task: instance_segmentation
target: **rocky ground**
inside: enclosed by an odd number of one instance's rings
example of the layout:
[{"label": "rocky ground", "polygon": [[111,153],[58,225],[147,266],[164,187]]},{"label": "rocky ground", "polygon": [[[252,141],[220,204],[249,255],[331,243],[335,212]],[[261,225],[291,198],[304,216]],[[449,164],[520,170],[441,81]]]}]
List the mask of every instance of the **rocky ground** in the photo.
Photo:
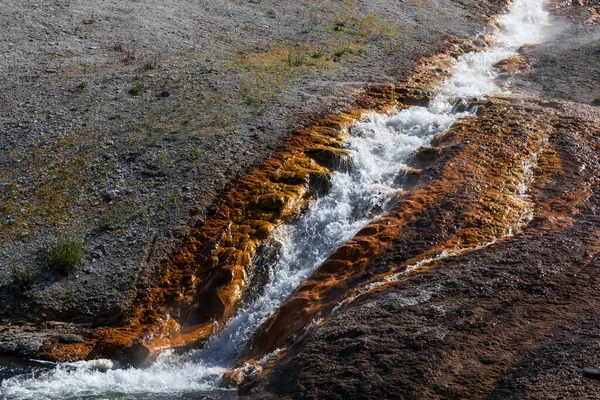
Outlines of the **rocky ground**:
[{"label": "rocky ground", "polygon": [[600,5],[599,1],[588,1],[585,6],[578,6],[559,8],[554,12],[556,21],[553,27],[553,39],[540,45],[529,48],[523,50],[523,54],[527,56],[534,68],[521,83],[522,87],[543,97],[563,99],[581,103],[590,104],[596,99],[600,98],[600,70],[594,66],[600,65],[600,33],[598,15]]},{"label": "rocky ground", "polygon": [[[583,367],[599,365],[598,284],[598,209],[600,200],[598,187],[600,110],[590,105],[599,94],[596,57],[600,48],[597,22],[593,17],[598,3],[591,1],[555,10],[555,14],[564,24],[548,43],[522,50],[526,62],[501,79],[544,98],[540,100],[522,94],[516,98],[492,99],[476,121],[464,121],[439,142],[443,155],[423,170],[420,183],[386,217],[374,223],[336,253],[309,279],[259,332],[246,357],[252,361],[278,348],[292,347],[263,373],[247,376],[239,391],[253,398],[345,398],[600,399],[599,382],[582,377]],[[498,189],[515,178],[501,166],[516,165],[512,160],[540,134],[544,145],[536,158],[529,190],[533,219],[510,235],[491,243],[488,229],[500,222],[496,208],[514,211],[514,204]],[[447,247],[454,248],[458,242],[471,249],[432,262],[393,283],[384,283],[391,275]],[[356,288],[379,282],[386,284],[362,294],[337,311],[333,306],[357,294]],[[300,337],[293,335],[323,317],[321,325]],[[477,206],[484,194],[486,207]],[[482,194],[478,184],[487,187]],[[375,251],[369,259],[360,258]]]},{"label": "rocky ground", "polygon": [[[508,236],[496,243],[433,262],[405,278],[362,295],[329,317],[333,305],[356,294],[355,288],[378,282],[412,264],[415,256],[437,253],[447,245],[450,249],[457,238],[468,247],[487,241],[490,237],[470,237],[470,228],[495,221],[494,208],[507,206],[508,198],[485,199],[489,209],[476,209],[480,196],[465,177],[479,176],[483,169],[492,180],[484,180],[489,191],[494,191],[494,178],[511,179],[497,168],[527,135],[516,126],[503,146],[487,134],[489,128],[468,127],[465,137],[477,144],[481,164],[455,170],[461,159],[452,155],[468,153],[468,147],[445,147],[445,155],[424,171],[429,181],[399,203],[393,211],[331,257],[314,277],[304,284],[258,336],[253,348],[256,359],[276,348],[285,348],[286,325],[296,332],[303,332],[299,324],[325,317],[325,322],[298,341],[266,377],[249,376],[240,390],[257,398],[322,398],[474,398],[599,398],[597,381],[582,378],[582,367],[598,364],[599,331],[597,309],[598,269],[598,138],[600,114],[595,110],[552,109],[525,103],[542,115],[558,117],[557,129],[548,129],[548,143],[538,160],[531,191],[535,218],[514,236]],[[383,248],[363,265],[342,254],[352,254],[350,247],[366,248],[372,247]],[[451,171],[463,182],[457,191],[446,191],[434,182]],[[334,283],[323,278],[329,264],[349,259],[342,271],[336,271]],[[514,118],[513,111],[493,105],[482,114],[484,121],[497,111],[504,117]],[[399,231],[385,229],[397,220],[403,224]],[[425,209],[413,209],[420,202],[425,202]]]},{"label": "rocky ground", "polygon": [[[201,223],[222,194],[245,173],[278,149],[281,139],[326,114],[352,108],[366,82],[399,82],[412,69],[419,57],[437,52],[447,37],[471,37],[484,30],[488,15],[500,11],[503,1],[356,1],[286,2],[271,0],[178,2],[176,7],[158,2],[43,0],[35,3],[9,0],[0,9],[0,50],[0,188],[0,320],[5,324],[19,322],[67,321],[100,325],[117,322],[161,274],[160,265],[178,247],[189,230]],[[65,276],[49,266],[47,250],[63,235],[82,241],[86,255],[75,271]],[[29,274],[34,281],[31,290],[18,287],[13,270]]]},{"label": "rocky ground", "polygon": [[[212,321],[228,318],[235,306],[240,270],[271,224],[256,226],[248,221],[280,223],[288,201],[244,202],[283,184],[288,199],[306,191],[314,174],[325,173],[314,147],[299,155],[289,149],[298,128],[321,151],[335,154],[340,121],[323,116],[376,104],[389,95],[426,103],[427,92],[408,93],[398,84],[407,78],[421,56],[437,53],[448,36],[473,37],[503,5],[501,1],[330,1],[297,3],[258,1],[181,2],[176,9],[155,2],[139,3],[58,1],[24,5],[14,0],[1,10],[2,40],[0,111],[0,194],[2,223],[0,251],[0,349],[5,352],[58,359],[115,355],[127,347],[126,358],[150,356],[140,339],[159,328],[156,347],[196,344],[211,334]],[[369,226],[331,256],[258,331],[239,365],[287,348],[259,373],[226,377],[239,385],[241,395],[256,398],[381,398],[600,399],[598,382],[582,378],[582,367],[600,364],[598,312],[599,225],[600,112],[594,100],[600,96],[597,61],[600,50],[597,0],[552,3],[558,28],[546,44],[522,48],[520,56],[499,65],[499,81],[512,87],[514,93],[479,104],[480,116],[462,120],[430,148],[417,153],[413,161],[415,187],[406,192],[392,211]],[[73,273],[60,275],[49,266],[46,248],[65,233],[82,239],[87,256]],[[34,288],[18,287],[14,269],[33,273]],[[162,316],[166,309],[185,331],[175,336]],[[101,326],[113,324],[119,328],[79,330],[66,321]],[[290,159],[294,169],[277,168]],[[218,274],[232,264],[231,274]],[[214,310],[196,310],[210,303]]]}]

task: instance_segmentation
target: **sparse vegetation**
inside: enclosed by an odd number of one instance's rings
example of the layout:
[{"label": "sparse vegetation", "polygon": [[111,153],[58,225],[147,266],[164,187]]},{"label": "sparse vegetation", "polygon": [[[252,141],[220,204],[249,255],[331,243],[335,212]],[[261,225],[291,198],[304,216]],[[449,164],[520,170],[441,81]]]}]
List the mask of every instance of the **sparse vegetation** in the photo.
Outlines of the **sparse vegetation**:
[{"label": "sparse vegetation", "polygon": [[84,251],[82,243],[73,237],[69,236],[65,236],[57,239],[56,242],[51,245],[48,251],[49,259],[51,266],[63,273],[67,273],[73,270],[81,261],[84,255]]},{"label": "sparse vegetation", "polygon": [[335,31],[342,31],[346,24],[346,21],[336,21],[334,28]]},{"label": "sparse vegetation", "polygon": [[315,59],[321,59],[325,54],[325,52],[323,48],[319,48],[318,50],[314,51],[311,55],[312,58]]},{"label": "sparse vegetation", "polygon": [[342,48],[344,49],[340,49],[336,51],[335,51],[334,55],[339,58],[340,58],[345,54],[349,51],[348,50],[347,48]]},{"label": "sparse vegetation", "polygon": [[14,280],[14,282],[18,285],[20,289],[25,290],[29,290],[34,286],[35,280],[32,272],[27,269],[23,270],[19,269],[14,263],[11,268],[11,275]]},{"label": "sparse vegetation", "polygon": [[[118,37],[107,44],[113,51],[113,60],[124,64],[141,62],[138,68],[127,70],[139,75],[138,80],[126,82],[121,95],[143,98],[150,89],[156,102],[137,103],[135,112],[127,113],[107,107],[107,121],[126,125],[130,135],[124,142],[129,146],[128,153],[137,154],[139,146],[154,146],[155,141],[188,135],[227,134],[234,132],[236,122],[245,118],[256,119],[268,112],[284,89],[303,77],[332,74],[360,57],[368,37],[377,37],[376,45],[394,41],[400,25],[367,15],[360,14],[340,3],[328,5],[327,13],[313,15],[307,34],[296,40],[287,36],[281,40],[238,49],[229,60],[200,48],[189,59],[189,69],[194,74],[202,72],[202,80],[186,81],[187,74],[171,76],[169,60],[152,58],[154,54],[143,54],[140,42],[125,36]],[[43,146],[24,153],[20,168],[27,168],[26,185],[19,181],[25,172],[16,173],[10,178],[11,186],[5,193],[3,212],[7,222],[0,229],[3,238],[19,237],[49,224],[70,227],[71,221],[78,221],[89,216],[87,221],[97,227],[98,221],[104,215],[90,215],[85,210],[95,202],[88,194],[94,192],[90,185],[102,182],[109,176],[119,158],[118,145],[104,150],[96,147],[98,137],[110,133],[111,127],[105,132],[96,132],[89,128],[79,129],[55,142],[44,142]],[[82,93],[111,86],[95,78],[93,84],[87,76],[94,69],[81,69],[73,72],[72,88]],[[146,69],[162,69],[164,63],[165,76],[147,77]],[[259,13],[264,13],[269,9],[281,20],[280,9],[261,4]],[[130,213],[136,213],[142,200],[133,198]],[[164,170],[188,170],[186,163],[179,163]],[[145,188],[149,180],[160,180],[146,175],[140,179],[139,186]],[[333,55],[340,49],[350,49],[340,58]],[[95,102],[100,100],[95,96],[86,97],[81,101]],[[340,32],[332,31],[335,25],[344,27]],[[171,156],[174,160],[179,157],[174,150]],[[83,31],[89,30],[78,21]],[[91,108],[92,104],[86,104],[84,109]],[[89,13],[79,19],[87,19]],[[256,5],[261,0],[253,0]]]},{"label": "sparse vegetation", "polygon": [[266,13],[267,17],[274,19],[276,18],[275,12],[274,11],[270,9],[271,10],[267,10]]},{"label": "sparse vegetation", "polygon": [[89,19],[82,22],[85,24],[94,24],[96,21],[94,13],[92,13]]},{"label": "sparse vegetation", "polygon": [[600,106],[600,97],[597,98],[592,101],[592,105],[596,106]]},{"label": "sparse vegetation", "polygon": [[135,96],[139,95],[142,91],[143,89],[143,85],[142,87],[141,83],[137,83],[132,87],[130,88],[129,93],[133,96]]},{"label": "sparse vegetation", "polygon": [[100,219],[98,223],[98,228],[103,231],[107,231],[116,229],[119,225],[119,221],[117,217],[113,215],[109,215]]},{"label": "sparse vegetation", "polygon": [[158,64],[158,57],[156,56],[154,56],[149,59],[149,60],[145,62],[144,67],[145,70],[153,70],[157,68]]},{"label": "sparse vegetation", "polygon": [[[5,240],[8,238],[21,237],[21,232],[37,229],[42,226],[66,225],[80,217],[82,211],[76,205],[91,190],[89,185],[104,174],[106,165],[91,168],[95,153],[98,151],[99,134],[76,126],[74,132],[42,147],[23,152],[20,156],[23,160],[24,165],[33,166],[29,171],[30,185],[19,188],[16,180],[11,189],[12,196],[3,198],[3,216],[11,216],[10,223],[0,225],[0,237]],[[91,204],[89,197],[83,204]]]},{"label": "sparse vegetation", "polygon": [[113,45],[113,50],[114,50],[120,53],[123,53],[125,56],[122,60],[123,63],[127,65],[129,64],[136,59],[136,49],[133,44],[127,45],[121,42],[118,42]]},{"label": "sparse vegetation", "polygon": [[299,67],[303,65],[305,61],[305,59],[303,55],[299,54],[288,54],[288,56],[286,62],[288,67]]}]

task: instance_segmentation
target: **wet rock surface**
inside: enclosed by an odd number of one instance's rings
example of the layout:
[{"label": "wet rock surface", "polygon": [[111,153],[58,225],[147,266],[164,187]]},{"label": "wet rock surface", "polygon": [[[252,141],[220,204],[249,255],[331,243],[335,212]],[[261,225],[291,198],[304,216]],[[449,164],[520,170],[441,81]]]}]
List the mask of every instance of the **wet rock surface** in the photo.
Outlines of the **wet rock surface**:
[{"label": "wet rock surface", "polygon": [[[479,118],[471,117],[457,124],[434,142],[441,147],[420,148],[427,155],[435,154],[439,161],[428,158],[429,166],[423,170],[416,187],[402,197],[387,215],[364,229],[354,238],[331,255],[310,278],[305,281],[281,308],[258,332],[249,352],[255,360],[278,348],[289,346],[294,337],[313,321],[325,318],[340,304],[358,295],[362,287],[385,281],[387,276],[410,268],[423,260],[435,260],[443,255],[466,251],[490,244],[520,230],[527,221],[531,206],[528,200],[520,194],[519,188],[527,179],[523,165],[529,161],[535,169],[535,155],[544,147],[550,126],[539,118],[544,113],[541,108],[507,100],[492,100]],[[508,114],[516,122],[508,127],[502,123]]]},{"label": "wet rock surface", "polygon": [[[402,221],[407,211],[392,213],[366,228],[371,239],[389,243],[366,260],[346,252],[345,261],[331,259],[331,269],[320,270],[323,275],[305,283],[260,331],[245,355],[255,360],[277,348],[288,348],[287,353],[245,378],[239,393],[252,398],[425,398],[474,399],[599,398],[597,381],[583,377],[583,368],[600,364],[597,290],[599,259],[598,190],[600,112],[589,104],[596,89],[596,68],[587,64],[594,55],[596,20],[588,20],[594,0],[555,10],[555,15],[571,18],[570,25],[551,43],[521,49],[522,55],[495,65],[504,75],[499,80],[548,96],[542,100],[503,99],[514,106],[500,109],[496,99],[484,107],[477,122],[462,121],[469,135],[454,127],[440,145],[455,143],[461,153],[469,150],[463,139],[477,146],[477,163],[462,168],[449,154],[452,148],[447,146],[441,156],[422,171],[420,180],[406,197],[425,206],[409,224]],[[486,200],[491,209],[455,212],[466,208],[482,194],[474,187],[460,185],[457,192],[465,191],[460,206],[451,199],[461,194],[448,194],[438,201],[429,201],[424,195],[450,166],[461,181],[480,182],[489,194],[493,183],[481,179],[500,178],[497,167],[516,154],[494,142],[498,139],[510,148],[536,132],[544,132],[544,143],[537,156],[528,190],[532,219],[510,234],[482,246],[429,261],[405,275],[389,275],[403,265],[421,249],[442,245],[468,227],[463,218],[483,218],[484,225],[475,224],[478,230],[504,213],[502,202]],[[502,140],[493,126],[478,132],[492,112],[507,123],[501,124],[512,132]],[[354,290],[361,283],[375,282],[378,275],[381,284],[359,293]],[[400,223],[402,227],[382,234],[382,228]],[[306,319],[285,317],[301,309]],[[513,113],[520,108],[524,113],[537,114],[530,119]],[[360,234],[347,247],[360,244]],[[418,229],[419,235],[411,236],[412,229]],[[310,329],[310,321],[320,321]],[[567,103],[555,98],[575,100]],[[326,285],[327,277],[336,277]]]},{"label": "wet rock surface", "polygon": [[[438,248],[468,231],[469,211],[453,214],[452,195],[447,194],[444,201],[428,201],[419,190],[431,189],[443,168],[458,164],[452,157],[441,158],[427,169],[429,180],[413,189],[413,202],[427,205],[404,223],[407,211],[401,203],[387,216],[368,227],[369,235],[359,235],[344,247],[350,249],[367,240],[381,242],[374,255],[358,250],[354,255],[342,248],[303,284],[259,332],[246,354],[259,358],[278,348],[290,348],[265,377],[250,375],[240,387],[242,393],[260,397],[319,398],[325,396],[336,398],[548,398],[560,395],[566,398],[598,398],[596,382],[582,378],[582,367],[600,362],[596,349],[599,330],[597,325],[598,245],[597,211],[600,201],[598,186],[600,114],[591,107],[573,115],[580,106],[568,105],[558,110],[520,102],[520,107],[555,116],[548,121],[547,144],[538,159],[530,189],[534,218],[513,236],[508,235],[489,245],[490,237],[470,237],[485,246],[435,260],[397,280],[385,283],[385,278],[422,252],[425,259],[431,244]],[[471,168],[452,170],[466,182],[472,176],[503,178],[494,171],[493,143],[502,136],[479,136],[474,122],[467,137],[477,145],[479,162]],[[462,185],[460,203],[468,210],[470,197],[476,204],[478,193]],[[513,146],[539,129],[529,125],[520,135],[513,131]],[[511,108],[491,106],[510,120],[525,122],[511,114]],[[385,284],[357,294],[356,288],[378,280]],[[351,295],[359,296],[337,310],[332,306]],[[494,210],[479,210],[476,218],[493,218]],[[377,228],[401,223],[401,228]],[[311,321],[324,321],[310,329]],[[489,105],[479,121],[491,112]],[[506,199],[495,203],[502,209]],[[493,209],[495,201],[484,202]],[[508,154],[506,149],[494,154]]]}]

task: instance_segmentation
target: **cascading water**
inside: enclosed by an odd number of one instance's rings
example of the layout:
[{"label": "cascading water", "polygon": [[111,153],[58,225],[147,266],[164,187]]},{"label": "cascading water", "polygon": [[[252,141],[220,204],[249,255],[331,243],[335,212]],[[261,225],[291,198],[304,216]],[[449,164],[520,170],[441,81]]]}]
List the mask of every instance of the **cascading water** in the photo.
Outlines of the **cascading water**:
[{"label": "cascading water", "polygon": [[193,394],[194,399],[200,393],[211,392],[211,396],[228,397],[228,392],[219,388],[220,378],[225,371],[233,366],[239,351],[265,319],[273,313],[298,285],[311,274],[328,255],[392,205],[399,187],[397,178],[401,168],[413,152],[421,146],[429,144],[438,133],[447,129],[457,119],[469,113],[454,114],[452,104],[457,99],[485,96],[497,90],[491,66],[499,61],[515,54],[520,45],[540,42],[543,37],[543,29],[548,23],[542,0],[517,0],[511,5],[510,13],[499,19],[500,30],[496,35],[495,44],[483,52],[465,54],[457,60],[452,76],[441,88],[429,107],[412,107],[390,116],[373,113],[352,128],[346,146],[352,157],[352,168],[347,172],[339,172],[334,175],[329,193],[312,204],[309,209],[298,221],[279,227],[270,240],[279,246],[277,260],[265,263],[270,278],[263,290],[244,306],[232,320],[202,349],[181,356],[166,351],[150,367],[143,369],[116,369],[109,360],[60,364],[51,369],[33,369],[28,373],[2,380],[0,395],[10,399],[158,399],[166,396]]}]

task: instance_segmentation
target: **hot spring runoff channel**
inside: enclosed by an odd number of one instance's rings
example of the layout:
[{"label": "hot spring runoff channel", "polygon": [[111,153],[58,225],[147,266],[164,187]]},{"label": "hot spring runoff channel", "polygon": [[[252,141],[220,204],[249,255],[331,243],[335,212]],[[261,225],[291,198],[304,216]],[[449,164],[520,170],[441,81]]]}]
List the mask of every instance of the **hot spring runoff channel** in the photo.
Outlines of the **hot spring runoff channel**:
[{"label": "hot spring runoff channel", "polygon": [[299,220],[279,227],[270,239],[270,244],[277,254],[271,261],[257,260],[268,270],[269,282],[254,300],[244,306],[204,348],[181,355],[166,351],[147,369],[119,369],[111,360],[101,360],[55,364],[9,360],[0,363],[0,395],[7,399],[137,399],[197,398],[204,394],[208,398],[234,398],[236,393],[219,388],[222,374],[233,366],[240,351],[260,325],[273,313],[299,284],[305,279],[334,251],[375,218],[388,210],[394,202],[401,187],[401,170],[415,150],[430,143],[436,135],[448,129],[456,119],[469,115],[469,111],[457,113],[452,110],[458,99],[482,98],[500,89],[495,85],[492,65],[515,54],[522,44],[539,43],[543,38],[543,30],[549,23],[543,0],[517,0],[511,5],[509,13],[498,19],[499,29],[491,46],[484,51],[463,55],[456,61],[451,78],[440,87],[429,107],[412,107],[390,115],[371,113],[353,126],[345,146],[352,158],[351,169],[334,173],[329,193],[315,201]]}]

